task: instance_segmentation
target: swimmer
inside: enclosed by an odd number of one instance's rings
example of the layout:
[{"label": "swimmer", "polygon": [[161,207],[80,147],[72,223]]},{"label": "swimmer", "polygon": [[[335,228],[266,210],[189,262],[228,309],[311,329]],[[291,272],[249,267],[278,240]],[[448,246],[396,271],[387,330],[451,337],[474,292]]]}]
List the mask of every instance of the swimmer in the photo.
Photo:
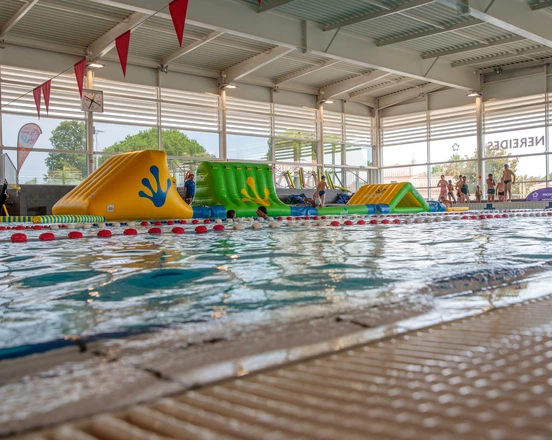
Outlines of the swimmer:
[{"label": "swimmer", "polygon": [[226,216],[228,220],[232,220],[236,218],[236,211],[234,210],[228,210],[226,214]]},{"label": "swimmer", "polygon": [[504,178],[502,177],[496,188],[499,202],[504,202],[505,200],[505,196],[504,198],[505,192],[505,187]]},{"label": "swimmer", "polygon": [[320,181],[317,186],[316,191],[319,195],[321,200],[321,205],[319,206],[324,207],[325,205],[325,199],[326,189],[328,189],[328,186],[326,182],[326,177],[322,176]]},{"label": "swimmer", "polygon": [[469,187],[467,183],[467,177],[465,176],[463,176],[462,186],[461,189],[461,193],[463,194],[465,201],[465,203],[469,203],[470,201]]},{"label": "swimmer", "polygon": [[463,183],[463,176],[461,175],[460,174],[459,179],[456,183],[456,188],[458,200],[459,203],[464,203],[464,198],[462,193],[461,190]]},{"label": "swimmer", "polygon": [[313,198],[313,207],[316,208],[322,205],[322,201],[319,193],[318,191],[314,193]]},{"label": "swimmer", "polygon": [[481,200],[482,192],[480,188],[480,185],[477,185],[476,188],[475,197],[476,195],[476,203],[481,203]]},{"label": "swimmer", "polygon": [[267,217],[267,208],[264,206],[259,206],[256,212],[256,215],[260,218],[266,219]]},{"label": "swimmer", "polygon": [[441,175],[440,181],[438,182],[437,187],[440,188],[440,192],[439,199],[440,201],[442,198],[446,198],[448,189],[448,184],[446,180],[444,175]]},{"label": "swimmer", "polygon": [[448,200],[452,203],[456,203],[456,199],[454,195],[454,184],[453,186],[452,180],[448,180],[447,188],[448,192]]},{"label": "swimmer", "polygon": [[488,201],[493,202],[495,198],[496,186],[496,181],[495,181],[492,173],[491,172],[486,180],[487,187]]},{"label": "swimmer", "polygon": [[512,196],[511,192],[512,188],[512,185],[515,184],[516,176],[513,172],[513,171],[509,169],[509,165],[505,163],[504,168],[503,174],[504,186],[504,190],[506,198],[505,199],[506,202],[511,202]]}]

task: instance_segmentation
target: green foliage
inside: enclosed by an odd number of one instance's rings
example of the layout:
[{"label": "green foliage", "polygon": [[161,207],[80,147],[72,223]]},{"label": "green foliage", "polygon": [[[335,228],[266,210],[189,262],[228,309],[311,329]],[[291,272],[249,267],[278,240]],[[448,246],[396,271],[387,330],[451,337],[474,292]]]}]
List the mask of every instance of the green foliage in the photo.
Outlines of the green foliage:
[{"label": "green foliage", "polygon": [[[84,122],[72,121],[62,121],[53,131],[50,141],[53,148],[59,150],[73,150],[86,152],[86,130]],[[55,180],[54,174],[68,168],[72,170],[76,171],[78,178],[82,179],[87,174],[86,157],[84,154],[68,154],[49,153],[45,162],[49,173],[45,177],[45,181],[48,182]]]},{"label": "green foliage", "polygon": [[[45,177],[46,182],[62,180],[64,184],[67,179],[80,181],[87,175],[86,156],[82,154],[49,153],[46,162],[48,173]],[[54,149],[61,150],[73,150],[86,152],[86,128],[84,122],[72,121],[63,121],[53,131],[50,141]],[[169,156],[192,157],[213,157],[198,142],[177,130],[171,129],[162,131],[162,148]],[[116,143],[103,150],[108,153],[119,153],[142,150],[156,150],[158,145],[158,128],[149,128],[141,131],[135,135],[129,135],[122,141]],[[99,158],[99,164],[103,163],[108,157],[104,156]]]}]

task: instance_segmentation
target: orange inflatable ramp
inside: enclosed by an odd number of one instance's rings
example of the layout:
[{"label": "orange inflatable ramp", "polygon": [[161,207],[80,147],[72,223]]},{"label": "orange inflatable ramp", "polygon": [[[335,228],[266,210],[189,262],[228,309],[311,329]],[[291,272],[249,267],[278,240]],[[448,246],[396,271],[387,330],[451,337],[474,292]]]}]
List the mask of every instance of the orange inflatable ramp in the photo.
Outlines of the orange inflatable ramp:
[{"label": "orange inflatable ramp", "polygon": [[102,216],[109,220],[173,219],[190,218],[194,215],[192,208],[183,201],[170,177],[165,152],[152,150],[124,153],[111,157],[80,184],[55,204],[52,211],[54,215],[87,215]]}]

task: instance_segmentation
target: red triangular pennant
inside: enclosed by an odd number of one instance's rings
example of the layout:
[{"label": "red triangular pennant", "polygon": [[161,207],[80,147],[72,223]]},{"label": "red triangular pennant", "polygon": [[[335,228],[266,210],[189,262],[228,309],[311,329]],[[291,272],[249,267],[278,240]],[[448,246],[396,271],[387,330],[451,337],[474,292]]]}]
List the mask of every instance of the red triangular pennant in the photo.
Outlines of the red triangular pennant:
[{"label": "red triangular pennant", "polygon": [[261,4],[261,0],[258,0],[258,4],[260,7]]},{"label": "red triangular pennant", "polygon": [[47,110],[47,114],[49,114],[50,95],[51,89],[51,80],[48,81],[41,85],[41,87],[46,109]]},{"label": "red triangular pennant", "polygon": [[188,0],[173,0],[169,5],[169,9],[172,20],[177,36],[180,46],[182,46],[184,31],[186,17],[187,13],[188,5]]},{"label": "red triangular pennant", "polygon": [[42,86],[39,86],[33,89],[33,94],[35,103],[37,110],[38,118],[40,119],[41,100],[42,90]]},{"label": "red triangular pennant", "polygon": [[81,61],[77,62],[74,66],[74,71],[76,78],[81,98],[82,98],[85,72],[86,62],[86,58],[83,58]]},{"label": "red triangular pennant", "polygon": [[118,54],[123,73],[126,78],[126,71],[130,41],[130,37],[131,33],[129,30],[117,37],[115,41]]}]

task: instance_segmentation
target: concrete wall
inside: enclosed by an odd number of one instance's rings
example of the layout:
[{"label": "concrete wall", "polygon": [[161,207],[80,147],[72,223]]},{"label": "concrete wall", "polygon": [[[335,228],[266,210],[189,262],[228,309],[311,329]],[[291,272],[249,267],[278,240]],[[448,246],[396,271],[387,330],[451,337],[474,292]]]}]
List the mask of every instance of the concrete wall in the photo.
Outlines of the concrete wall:
[{"label": "concrete wall", "polygon": [[7,206],[10,215],[39,215],[52,214],[52,207],[56,202],[74,188],[74,186],[68,185],[21,185],[21,189],[18,196],[16,190],[9,190],[10,196],[9,202],[14,202],[14,206]]}]

